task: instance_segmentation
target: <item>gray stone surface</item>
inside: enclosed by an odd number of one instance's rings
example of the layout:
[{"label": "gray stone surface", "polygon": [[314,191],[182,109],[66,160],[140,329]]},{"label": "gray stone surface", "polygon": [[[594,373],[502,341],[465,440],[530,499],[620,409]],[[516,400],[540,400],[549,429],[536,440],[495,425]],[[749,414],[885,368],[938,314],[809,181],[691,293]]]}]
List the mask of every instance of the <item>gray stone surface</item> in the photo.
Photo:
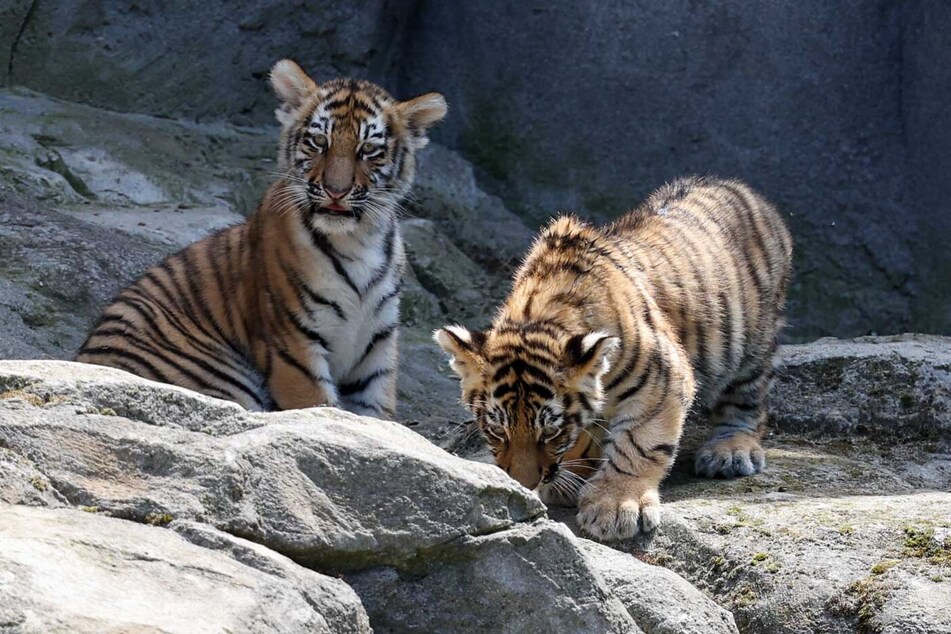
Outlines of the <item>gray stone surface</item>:
[{"label": "gray stone surface", "polygon": [[346,577],[371,608],[371,619],[378,632],[429,631],[520,632],[613,632],[658,634],[737,633],[732,616],[673,573],[635,560],[607,547],[576,538],[561,524],[544,521],[484,537],[468,538],[446,546],[439,555],[408,570],[377,568]]},{"label": "gray stone surface", "polygon": [[419,163],[420,170],[409,207],[414,212],[432,221],[470,258],[492,270],[507,274],[515,269],[534,238],[534,231],[518,216],[506,208],[502,200],[485,192],[478,184],[472,164],[458,153],[439,145],[433,145],[429,151],[421,156]]},{"label": "gray stone surface", "polygon": [[22,90],[0,92],[0,178],[22,193],[28,193],[60,206],[78,206],[77,213],[116,213],[122,207],[174,208],[181,212],[197,207],[210,207],[245,214],[254,209],[274,169],[278,133],[277,124],[256,130],[220,124],[200,124],[132,114],[118,114],[46,97]]},{"label": "gray stone surface", "polygon": [[779,373],[771,398],[771,418],[775,426],[783,430],[803,434],[808,433],[847,434],[856,432],[903,440],[915,438],[936,441],[951,449],[951,338],[919,335],[903,335],[890,337],[867,337],[850,340],[823,339],[807,345],[787,346],[782,349],[783,368]]},{"label": "gray stone surface", "polygon": [[202,526],[179,525],[175,531],[123,521],[76,510],[56,510],[0,505],[0,630],[7,632],[174,632],[223,631],[352,634],[370,632],[369,621],[358,597],[344,582],[308,570],[260,546]]},{"label": "gray stone surface", "polygon": [[778,204],[792,226],[797,245],[788,336],[799,342],[823,335],[849,336],[926,329],[947,332],[951,329],[951,294],[940,280],[948,278],[949,258],[930,231],[951,231],[947,192],[949,120],[945,107],[951,90],[941,71],[951,62],[946,36],[951,4],[939,1],[897,3],[887,0],[795,3],[678,0],[662,3],[467,3],[424,2],[415,17],[400,69],[401,85],[414,89],[437,82],[454,111],[434,139],[464,152],[476,165],[482,182],[522,216],[538,221],[563,208],[600,218],[620,214],[664,181],[692,172],[744,178]]},{"label": "gray stone surface", "polygon": [[[113,0],[42,2],[13,1],[0,8],[0,79],[64,98],[118,110],[258,125],[271,123],[274,101],[263,80],[271,63],[283,56],[294,56],[319,79],[348,74],[378,81],[403,99],[433,89],[446,93],[452,113],[433,139],[462,152],[476,165],[480,181],[530,224],[565,208],[600,218],[623,212],[664,181],[693,171],[747,179],[782,207],[794,230],[798,247],[790,310],[792,340],[909,331],[951,332],[950,256],[941,239],[951,231],[948,209],[951,131],[948,30],[951,25],[951,5],[942,0],[854,0],[795,3],[678,0],[664,3],[550,3],[395,1],[324,2],[313,6],[282,0],[220,4],[175,0],[156,7]],[[519,241],[500,229],[516,226],[501,217],[481,226],[477,223],[458,235],[460,248],[490,234],[504,261]],[[481,218],[501,204],[486,198],[469,208]]]},{"label": "gray stone surface", "polygon": [[[235,406],[194,394],[190,404],[200,411],[207,402],[216,421],[192,432],[175,416],[179,408],[167,404],[189,396],[188,392],[135,378],[119,371],[65,362],[0,362],[0,388],[39,397],[0,400],[0,434],[6,447],[30,460],[72,504],[97,507],[113,515],[141,520],[154,513],[207,522],[324,570],[346,570],[375,563],[397,564],[455,538],[499,531],[544,513],[541,502],[496,468],[450,456],[402,425],[352,416],[331,407],[263,415],[247,413]],[[119,379],[134,392],[138,407],[132,411],[118,402],[109,410],[98,405]],[[88,376],[56,399],[46,399],[45,394],[60,394],[56,384],[77,376]]]},{"label": "gray stone surface", "polygon": [[225,4],[174,0],[163,5],[129,4],[120,0],[68,1],[52,3],[34,2],[27,21],[15,31],[11,27],[1,32],[0,50],[11,51],[16,37],[15,53],[0,73],[8,81],[65,98],[117,110],[218,119],[224,113],[237,122],[261,122],[269,119],[275,105],[262,81],[276,59],[294,55],[317,79],[324,80],[343,75],[365,75],[369,69],[385,65],[396,13],[404,3],[385,3],[379,0],[339,1],[308,5],[282,0],[263,3],[246,0]]},{"label": "gray stone surface", "polygon": [[[199,630],[221,621],[221,628],[245,631],[365,631],[363,603],[375,632],[532,632],[541,629],[583,632],[666,633],[677,623],[687,632],[736,633],[731,616],[670,572],[573,536],[566,526],[545,519],[542,502],[495,467],[452,456],[399,424],[358,417],[331,408],[253,415],[236,406],[110,369],[56,361],[0,361],[0,558],[0,616],[30,632],[60,628],[91,632],[132,623],[182,631],[185,615],[213,602],[191,626]],[[133,582],[139,580],[135,590],[110,603],[107,591]],[[50,582],[55,565],[70,581],[58,585]],[[343,577],[341,582],[301,568],[298,564]],[[7,504],[70,507],[74,509],[28,509]],[[676,597],[677,615],[665,615],[671,597]],[[175,609],[164,614],[156,606],[176,601]],[[56,550],[65,563],[43,556]],[[15,583],[27,575],[33,584]]]},{"label": "gray stone surface", "polygon": [[47,204],[13,192],[0,181],[0,331],[0,358],[60,358],[71,356],[81,343],[106,302],[127,283],[168,252],[170,248],[115,230],[98,228],[50,209]]},{"label": "gray stone surface", "polygon": [[580,540],[580,546],[588,563],[603,579],[610,592],[619,598],[641,629],[650,634],[706,634],[710,632],[737,632],[732,614],[710,601],[680,576],[668,570],[645,563],[634,557],[618,557],[617,550],[586,540]]}]

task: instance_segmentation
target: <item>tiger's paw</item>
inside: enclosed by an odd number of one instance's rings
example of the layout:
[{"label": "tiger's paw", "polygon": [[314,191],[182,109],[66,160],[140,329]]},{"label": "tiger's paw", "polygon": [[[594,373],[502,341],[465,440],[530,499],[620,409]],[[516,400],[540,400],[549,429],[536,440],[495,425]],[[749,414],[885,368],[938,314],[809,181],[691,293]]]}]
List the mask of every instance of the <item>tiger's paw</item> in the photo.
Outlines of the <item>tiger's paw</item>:
[{"label": "tiger's paw", "polygon": [[757,438],[749,434],[738,433],[731,436],[710,439],[698,452],[695,459],[695,472],[699,475],[710,478],[719,476],[729,478],[752,475],[763,471],[765,467],[765,454]]},{"label": "tiger's paw", "polygon": [[657,486],[647,486],[627,478],[603,478],[593,482],[582,491],[579,501],[579,510],[577,521],[582,530],[599,540],[608,541],[616,541],[632,538],[639,534],[650,534],[656,530],[660,522],[660,502]]}]

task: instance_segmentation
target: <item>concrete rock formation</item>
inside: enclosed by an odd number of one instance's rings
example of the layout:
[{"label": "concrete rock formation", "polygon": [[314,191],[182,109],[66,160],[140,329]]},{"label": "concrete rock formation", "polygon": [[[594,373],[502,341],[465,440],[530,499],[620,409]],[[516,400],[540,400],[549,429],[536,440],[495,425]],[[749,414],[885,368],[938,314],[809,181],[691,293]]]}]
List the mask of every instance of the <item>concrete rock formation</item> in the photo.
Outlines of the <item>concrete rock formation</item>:
[{"label": "concrete rock formation", "polygon": [[[850,0],[785,4],[731,0],[580,4],[561,0],[540,5],[492,0],[464,4],[418,0],[331,0],[313,6],[282,0],[199,3],[175,0],[156,7],[113,0],[43,2],[12,0],[0,6],[0,82],[112,110],[252,125],[270,124],[275,104],[263,80],[271,63],[284,55],[298,58],[319,79],[350,75],[372,79],[402,97],[437,89],[447,95],[452,113],[433,138],[474,162],[481,182],[532,225],[566,208],[596,218],[618,215],[664,181],[693,171],[747,179],[787,212],[799,244],[790,310],[793,340],[904,331],[947,331],[951,326],[951,299],[945,289],[951,260],[941,238],[951,232],[951,113],[951,87],[945,70],[951,63],[951,4],[941,1]],[[142,182],[139,191],[145,201],[159,193]]]}]

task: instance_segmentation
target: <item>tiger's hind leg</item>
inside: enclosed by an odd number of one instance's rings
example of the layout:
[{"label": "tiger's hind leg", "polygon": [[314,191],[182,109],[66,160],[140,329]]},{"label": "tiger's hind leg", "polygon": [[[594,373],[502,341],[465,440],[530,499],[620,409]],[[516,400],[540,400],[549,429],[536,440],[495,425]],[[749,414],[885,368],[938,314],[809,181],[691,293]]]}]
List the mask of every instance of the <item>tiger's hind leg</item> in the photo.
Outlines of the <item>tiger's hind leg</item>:
[{"label": "tiger's hind leg", "polygon": [[711,421],[714,427],[711,436],[698,452],[695,459],[695,473],[710,478],[720,476],[728,478],[751,475],[762,472],[765,467],[765,454],[759,442],[765,429],[767,396],[772,382],[773,375],[772,356],[738,373],[734,381],[730,383],[720,396],[711,413]]}]

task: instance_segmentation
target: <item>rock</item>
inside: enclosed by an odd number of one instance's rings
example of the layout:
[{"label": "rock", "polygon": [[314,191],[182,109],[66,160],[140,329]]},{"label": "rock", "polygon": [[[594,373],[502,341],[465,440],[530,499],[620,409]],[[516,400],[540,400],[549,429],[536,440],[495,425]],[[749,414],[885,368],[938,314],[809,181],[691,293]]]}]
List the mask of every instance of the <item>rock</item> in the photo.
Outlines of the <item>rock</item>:
[{"label": "rock", "polygon": [[819,631],[846,634],[863,627],[871,629],[872,624],[890,622],[890,632],[951,632],[951,612],[946,601],[951,542],[933,544],[934,555],[922,555],[907,546],[914,536],[934,531],[933,526],[951,526],[951,493],[919,492],[913,495],[849,497],[833,496],[746,495],[732,499],[683,499],[667,503],[665,510],[668,520],[652,549],[654,557],[663,557],[666,565],[716,597],[733,611],[741,631],[803,634]]},{"label": "rock", "polygon": [[[138,232],[136,223],[112,223],[110,219],[128,216],[115,211],[116,207],[150,206],[140,219],[150,225],[160,219],[150,215],[154,208],[175,208],[185,217],[177,219],[177,227],[166,227],[166,231],[184,233],[189,212],[185,208],[208,207],[233,214],[223,224],[238,221],[255,207],[274,169],[278,132],[277,124],[256,130],[218,124],[201,125],[138,115],[121,114],[54,100],[24,91],[0,91],[0,109],[5,114],[0,122],[0,177],[20,191],[66,207],[79,205],[73,214],[100,219],[96,223]],[[185,244],[207,234],[208,227],[200,227],[198,232],[188,235]]]},{"label": "rock", "polygon": [[[400,424],[357,417],[332,408],[265,414],[246,413],[239,406],[138,378],[114,369],[51,361],[0,361],[0,501],[41,506],[69,505],[89,512],[0,507],[0,563],[19,576],[50,563],[42,554],[53,549],[68,556],[56,560],[69,578],[84,578],[71,570],[91,566],[82,588],[0,583],[0,605],[26,605],[19,611],[0,611],[6,622],[22,623],[27,630],[59,626],[91,631],[133,621],[148,625],[161,615],[145,597],[178,602],[162,626],[176,632],[181,618],[207,601],[214,604],[200,618],[225,622],[234,630],[281,631],[292,629],[341,632],[366,631],[366,616],[345,583],[300,568],[278,553],[319,572],[341,574],[359,595],[375,631],[538,631],[537,627],[585,632],[665,632],[676,623],[690,631],[736,633],[730,616],[670,572],[632,560],[630,556],[575,538],[565,526],[546,520],[540,500],[496,468],[451,456]],[[125,585],[136,574],[136,589],[117,602],[104,601],[101,589]],[[649,589],[658,588],[680,603],[676,616],[668,615]],[[204,592],[179,601],[173,593],[198,584]],[[74,605],[96,604],[81,614]],[[51,578],[45,567],[33,578]],[[205,576],[219,581],[202,585]]]},{"label": "rock", "polygon": [[781,207],[794,231],[797,251],[789,312],[793,340],[907,331],[946,332],[951,328],[951,298],[944,289],[951,270],[951,253],[939,243],[951,230],[947,176],[951,118],[946,112],[951,90],[941,70],[951,62],[945,35],[951,22],[949,3],[799,3],[794,9],[773,3],[752,14],[744,2],[678,0],[653,5],[553,3],[429,3],[414,15],[409,51],[398,66],[401,85],[411,91],[437,86],[451,105],[451,116],[435,135],[436,141],[460,151],[476,165],[481,184],[531,224],[565,210],[600,219],[618,216],[664,182],[690,172],[745,178]]},{"label": "rock", "polygon": [[160,630],[166,632],[188,632],[217,630],[240,631],[354,633],[371,632],[367,616],[357,596],[344,582],[312,572],[260,546],[202,526],[178,523],[175,531],[128,522],[74,510],[56,510],[0,505],[0,620],[7,630],[29,632],[54,631],[84,632]]},{"label": "rock", "polygon": [[787,346],[782,349],[783,368],[779,373],[771,398],[771,420],[776,427],[793,433],[872,434],[904,440],[918,438],[940,442],[951,448],[951,337],[904,335],[892,337],[866,337],[850,340],[823,339],[807,345]]},{"label": "rock", "polygon": [[443,326],[446,319],[476,327],[487,326],[497,304],[503,297],[509,286],[506,280],[490,278],[485,271],[471,260],[427,219],[413,219],[400,222],[408,260],[412,266],[415,277],[424,288],[440,300],[441,314],[440,322],[428,324],[430,329]]},{"label": "rock", "polygon": [[[378,632],[425,631],[484,632],[613,632],[662,634],[701,632],[705,634],[737,632],[731,616],[673,573],[637,561],[608,548],[576,538],[561,524],[542,521],[488,536],[464,538],[446,546],[439,553],[407,569],[377,568],[346,576],[369,608],[372,623]],[[661,596],[672,589],[675,594],[666,599]],[[664,615],[665,608],[675,608],[675,613]]]},{"label": "rock", "polygon": [[[271,414],[250,414],[233,405],[140,379],[116,370],[65,362],[0,362],[0,393],[11,388],[40,400],[0,401],[0,436],[8,449],[28,458],[73,505],[95,506],[111,515],[142,521],[154,514],[209,523],[224,531],[257,541],[298,561],[328,571],[342,571],[374,564],[397,565],[462,536],[496,532],[544,513],[541,502],[496,468],[452,457],[400,424],[357,417],[329,407]],[[201,431],[190,431],[178,417],[180,399],[188,396],[195,411],[210,411]],[[134,409],[117,399],[108,410],[99,406],[120,379],[134,396]],[[73,391],[55,387],[78,376]],[[61,400],[45,400],[47,393],[62,394]]]},{"label": "rock", "polygon": [[737,632],[732,614],[719,607],[681,577],[666,569],[645,563],[634,557],[619,557],[616,550],[587,540],[578,541],[589,565],[602,577],[611,594],[617,596],[640,627],[649,634],[707,634],[713,632]]},{"label": "rock", "polygon": [[106,302],[127,282],[165,254],[167,248],[118,231],[94,227],[43,207],[37,201],[15,194],[0,183],[0,331],[0,358],[42,358],[71,356],[81,343]]},{"label": "rock", "polygon": [[[367,75],[367,69],[384,68],[392,62],[388,40],[396,35],[395,10],[379,0],[339,1],[304,7],[288,0],[227,6],[175,0],[159,8],[146,5],[131,7],[109,0],[95,4],[71,3],[52,8],[39,3],[29,12],[29,18],[22,24],[13,56],[2,67],[8,83],[20,84],[64,98],[121,111],[134,111],[166,116],[218,118],[225,112],[238,123],[259,123],[271,119],[276,104],[264,80],[274,61],[293,55],[317,80],[324,81],[338,76]],[[0,48],[10,52],[12,43],[7,41]]]},{"label": "rock", "polygon": [[[58,507],[67,505],[67,501],[51,486],[48,478],[39,471],[31,461],[12,451],[2,447],[2,439],[0,439],[0,504],[22,504],[36,506]],[[6,400],[13,409],[26,406],[25,402],[16,403],[17,398],[8,392],[0,394],[0,400]]]},{"label": "rock", "polygon": [[521,219],[505,207],[501,199],[486,193],[479,187],[471,164],[457,152],[435,144],[419,159],[419,171],[410,207],[423,217],[434,221],[445,234],[451,237],[455,244],[473,260],[507,276],[515,269],[534,238],[534,231]]}]

